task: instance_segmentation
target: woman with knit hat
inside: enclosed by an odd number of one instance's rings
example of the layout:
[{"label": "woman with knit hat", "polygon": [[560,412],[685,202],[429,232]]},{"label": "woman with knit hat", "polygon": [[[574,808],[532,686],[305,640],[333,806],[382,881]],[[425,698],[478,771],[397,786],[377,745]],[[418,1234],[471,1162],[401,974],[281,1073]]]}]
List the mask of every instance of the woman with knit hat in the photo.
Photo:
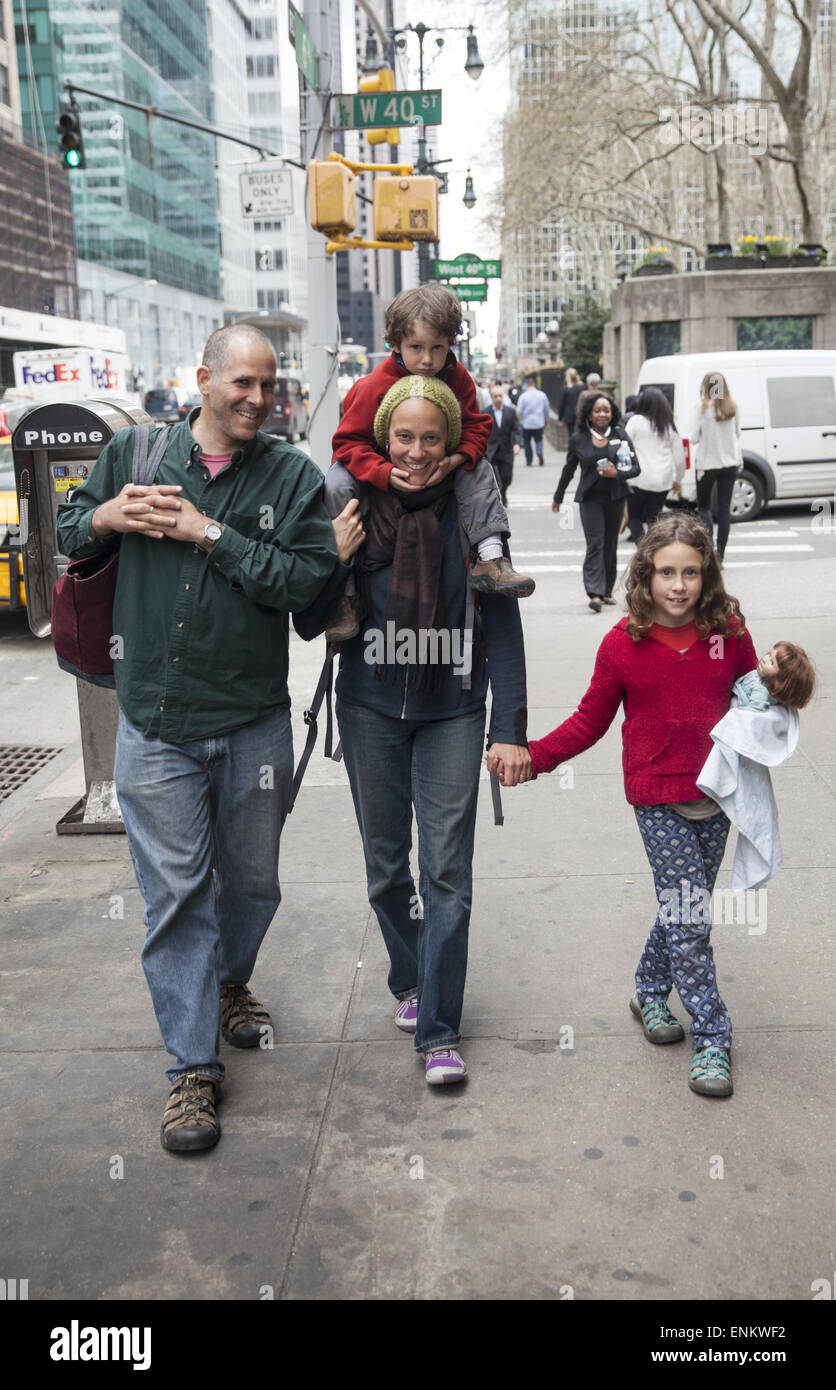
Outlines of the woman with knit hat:
[{"label": "woman with knit hat", "polygon": [[[467,1073],[459,1044],[472,889],[472,852],[489,679],[492,693],[490,748],[504,763],[506,781],[527,776],[525,660],[518,603],[504,596],[478,594],[474,636],[474,610],[451,475],[432,487],[423,486],[443,457],[457,446],[461,427],[459,404],[452,392],[438,379],[413,376],[400,379],[382,400],[373,425],[378,445],[395,466],[410,473],[410,491],[373,492],[366,526],[367,542],[356,558],[357,577],[366,612],[359,635],[340,646],[340,667],[336,685],[339,729],[366,861],[368,890],[390,958],[389,987],[396,999],[395,1026],[414,1035],[414,1049],[425,1057],[426,1080],[431,1085],[461,1081]],[[419,893],[409,869],[413,810],[418,833]],[[307,631],[322,630],[330,599],[324,590]]]}]

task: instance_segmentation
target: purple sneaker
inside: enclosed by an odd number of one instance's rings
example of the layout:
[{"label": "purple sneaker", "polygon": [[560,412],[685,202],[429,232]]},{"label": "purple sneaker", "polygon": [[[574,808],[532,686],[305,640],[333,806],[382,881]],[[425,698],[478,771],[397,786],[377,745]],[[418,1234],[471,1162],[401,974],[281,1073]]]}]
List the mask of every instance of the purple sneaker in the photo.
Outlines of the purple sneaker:
[{"label": "purple sneaker", "polygon": [[467,1069],[464,1061],[458,1051],[451,1049],[433,1049],[425,1054],[426,1060],[425,1064],[426,1080],[429,1085],[436,1085],[457,1082],[463,1079],[467,1074]]},{"label": "purple sneaker", "polygon": [[418,1000],[417,994],[398,1002],[395,1014],[395,1025],[402,1031],[413,1034],[416,1032],[417,1026]]}]

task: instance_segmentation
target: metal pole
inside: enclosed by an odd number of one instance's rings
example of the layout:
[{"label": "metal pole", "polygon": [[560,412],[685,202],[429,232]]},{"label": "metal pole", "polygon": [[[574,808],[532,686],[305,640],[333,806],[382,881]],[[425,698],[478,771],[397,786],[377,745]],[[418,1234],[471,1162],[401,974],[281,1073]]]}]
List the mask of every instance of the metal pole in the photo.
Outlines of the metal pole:
[{"label": "metal pole", "polygon": [[[331,463],[331,440],[339,420],[339,406],[337,384],[339,330],[337,306],[336,258],[326,255],[326,239],[308,225],[306,242],[308,282],[308,370],[312,411],[309,430],[311,456],[325,472]],[[302,138],[303,162],[306,168],[312,159],[326,159],[332,145],[329,121],[323,94],[339,89],[338,74],[332,70],[336,60],[331,52],[331,25],[333,0],[304,0],[303,19],[319,56],[317,93],[305,84],[303,100]]]}]

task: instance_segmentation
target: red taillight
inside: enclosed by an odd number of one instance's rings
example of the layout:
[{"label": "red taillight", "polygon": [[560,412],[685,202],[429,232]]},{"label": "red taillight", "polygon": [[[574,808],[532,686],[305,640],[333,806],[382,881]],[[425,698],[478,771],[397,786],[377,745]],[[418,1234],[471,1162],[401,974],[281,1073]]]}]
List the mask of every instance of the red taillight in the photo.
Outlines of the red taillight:
[{"label": "red taillight", "polygon": [[284,406],[284,413],[288,418],[292,413],[292,407],[289,401]]},{"label": "red taillight", "polygon": [[683,438],[682,442],[685,455],[685,464],[686,472],[691,466],[690,442],[687,438]]}]

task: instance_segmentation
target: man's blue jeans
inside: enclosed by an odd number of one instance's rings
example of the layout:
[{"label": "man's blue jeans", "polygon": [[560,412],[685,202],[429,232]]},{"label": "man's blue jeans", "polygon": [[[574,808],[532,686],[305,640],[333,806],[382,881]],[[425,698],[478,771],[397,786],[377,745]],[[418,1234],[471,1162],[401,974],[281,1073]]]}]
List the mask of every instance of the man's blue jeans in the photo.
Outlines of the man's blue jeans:
[{"label": "man's blue jeans", "polygon": [[528,428],[524,427],[522,428],[526,466],[531,466],[532,462],[532,439],[539,460],[542,462],[543,456],[543,444],[544,426],[537,428]]},{"label": "man's blue jeans", "polygon": [[176,1060],[166,1071],[170,1079],[196,1068],[222,1079],[225,1069],[219,1057],[219,988],[222,983],[246,983],[252,974],[258,950],[281,899],[278,874],[279,842],[292,782],[293,752],[289,710],[279,709],[228,734],[175,745],[144,736],[119,712],[114,779],[140,891],[145,901],[147,934],[141,957],[165,1048]]},{"label": "man's blue jeans", "polygon": [[[413,1044],[418,1052],[458,1043],[467,963],[468,933],[472,896],[472,864],[479,775],[483,750],[485,709],[446,720],[418,722],[389,718],[366,708],[338,701],[337,712],[346,765],[365,854],[369,900],[377,916],[390,959],[389,988],[398,1000],[419,993],[417,1028]],[[421,909],[410,867],[413,805],[417,827]]]}]

